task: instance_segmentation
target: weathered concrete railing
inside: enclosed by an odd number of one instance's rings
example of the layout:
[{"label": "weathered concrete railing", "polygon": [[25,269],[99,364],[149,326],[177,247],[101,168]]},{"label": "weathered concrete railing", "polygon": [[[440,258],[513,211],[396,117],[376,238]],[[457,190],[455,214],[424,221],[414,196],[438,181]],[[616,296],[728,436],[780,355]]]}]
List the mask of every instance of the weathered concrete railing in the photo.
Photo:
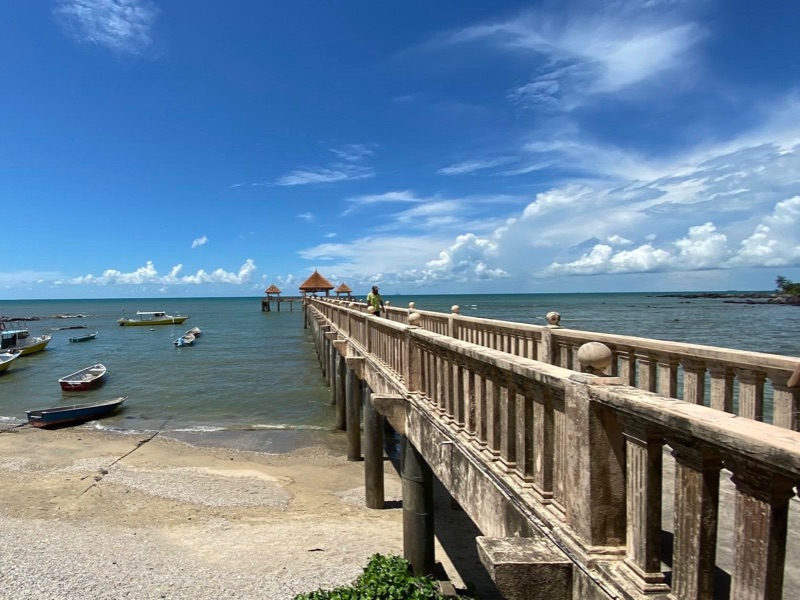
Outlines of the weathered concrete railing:
[{"label": "weathered concrete railing", "polygon": [[[558,328],[558,313],[551,313],[553,322],[549,327],[463,316],[455,312],[448,314],[420,310],[389,307],[386,314],[392,321],[406,323],[411,312],[417,312],[422,316],[418,326],[430,331],[515,355],[576,370],[576,352],[583,344],[594,341],[603,343],[611,349],[613,358],[608,374],[618,376],[631,386],[756,420],[765,420],[781,427],[800,431],[800,390],[787,388],[787,382],[798,361],[790,357],[692,344]],[[366,312],[366,306],[354,304],[354,309]],[[325,304],[318,307],[325,313]],[[344,305],[332,303],[326,306]]]},{"label": "weathered concrete railing", "polygon": [[[731,573],[730,598],[776,600],[782,598],[790,497],[800,477],[800,434],[633,387],[624,378],[596,377],[367,314],[340,303],[312,300],[309,313],[320,348],[338,353],[379,398],[397,400],[386,414],[393,426],[406,436],[486,537],[479,541],[485,561],[491,565],[507,556],[509,545],[519,552],[515,569],[527,561],[528,573],[535,581],[537,565],[569,573],[555,598],[713,598],[715,569]],[[751,369],[773,370],[772,357],[749,356],[734,360],[735,353],[701,347],[677,348],[649,340],[625,338],[625,345],[616,344],[615,356],[642,356],[649,365],[651,352],[699,357],[715,364],[748,364]],[[675,462],[672,557],[670,578],[662,568],[663,448],[669,447]],[[716,547],[720,516],[720,483],[728,483],[728,472],[734,485],[732,563],[720,564]],[[584,333],[558,331],[560,338],[573,348]],[[495,538],[511,538],[500,552]],[[323,364],[334,364],[323,351]]]}]

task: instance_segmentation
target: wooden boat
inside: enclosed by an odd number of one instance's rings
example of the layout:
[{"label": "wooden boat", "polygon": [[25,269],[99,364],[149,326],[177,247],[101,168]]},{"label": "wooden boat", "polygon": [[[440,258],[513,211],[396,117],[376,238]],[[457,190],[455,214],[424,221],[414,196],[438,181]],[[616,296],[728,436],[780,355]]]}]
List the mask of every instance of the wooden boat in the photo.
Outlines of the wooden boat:
[{"label": "wooden boat", "polygon": [[195,336],[188,332],[183,335],[175,340],[174,343],[177,347],[189,346],[193,345],[195,340]]},{"label": "wooden boat", "polygon": [[195,338],[200,337],[202,332],[201,331],[199,327],[194,327],[186,331],[186,334],[191,334],[195,336]]},{"label": "wooden boat", "polygon": [[44,427],[68,424],[75,424],[100,418],[111,413],[125,401],[125,396],[114,399],[89,403],[26,411],[29,424],[38,427]]},{"label": "wooden boat", "polygon": [[60,379],[59,383],[63,391],[82,391],[92,389],[101,384],[107,372],[106,366],[100,364],[96,364],[78,371]]},{"label": "wooden boat", "polygon": [[8,369],[13,361],[20,356],[20,352],[4,352],[0,354],[0,373],[1,373]]},{"label": "wooden boat", "polygon": [[30,354],[44,350],[52,339],[52,334],[44,334],[40,336],[31,336],[29,329],[23,322],[0,322],[0,352],[17,350],[23,355]]},{"label": "wooden boat", "polygon": [[90,340],[95,339],[98,333],[97,331],[93,333],[85,334],[69,338],[69,342],[82,342]]},{"label": "wooden boat", "polygon": [[128,318],[124,316],[116,321],[122,326],[147,326],[173,324],[180,324],[190,318],[189,316],[178,315],[176,316],[169,315],[163,311],[136,311],[137,318]]}]

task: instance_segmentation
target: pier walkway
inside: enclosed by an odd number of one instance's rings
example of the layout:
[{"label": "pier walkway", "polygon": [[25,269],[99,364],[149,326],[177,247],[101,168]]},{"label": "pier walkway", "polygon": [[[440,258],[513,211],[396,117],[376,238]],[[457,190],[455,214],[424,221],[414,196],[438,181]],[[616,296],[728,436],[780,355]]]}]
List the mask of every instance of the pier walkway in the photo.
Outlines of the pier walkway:
[{"label": "pier walkway", "polygon": [[432,484],[434,474],[484,535],[475,539],[483,563],[506,599],[698,598],[765,599],[800,598],[798,545],[797,502],[790,502],[800,478],[800,436],[798,424],[800,389],[786,385],[798,361],[788,357],[558,328],[558,314],[550,313],[546,327],[390,307],[384,319],[370,315],[363,304],[327,298],[308,298],[303,321],[313,335],[336,408],[337,426],[348,431],[348,459],[365,461],[365,493],[368,507],[383,507],[383,419],[403,436],[402,467],[405,554],[417,573],[431,573],[434,564]]}]

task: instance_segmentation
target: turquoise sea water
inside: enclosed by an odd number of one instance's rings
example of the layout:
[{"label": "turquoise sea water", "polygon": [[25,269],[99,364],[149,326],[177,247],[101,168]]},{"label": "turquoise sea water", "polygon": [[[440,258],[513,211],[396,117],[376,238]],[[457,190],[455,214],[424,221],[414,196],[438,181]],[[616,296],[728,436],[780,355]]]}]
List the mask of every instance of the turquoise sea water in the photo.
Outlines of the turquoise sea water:
[{"label": "turquoise sea water", "polygon": [[[265,429],[328,430],[334,422],[334,412],[308,330],[304,330],[300,305],[262,314],[260,298],[193,298],[179,299],[0,301],[0,317],[41,317],[29,325],[33,335],[49,331],[55,335],[46,351],[19,358],[0,378],[0,423],[24,422],[25,410],[127,396],[124,408],[95,426],[125,431],[185,431]],[[543,325],[545,313],[556,309],[562,316],[562,325],[569,328],[698,343],[800,357],[800,308],[791,306],[731,304],[718,299],[688,299],[646,294],[514,294],[509,295],[383,296],[395,306],[406,307],[411,300],[421,309],[449,312],[451,305],[459,305],[462,314]],[[104,386],[84,393],[61,392],[57,379],[99,361],[110,370]],[[187,314],[192,317],[182,325],[147,327],[120,327],[116,321],[124,309],[129,316],[139,310],[164,310],[170,314]],[[172,341],[193,325],[204,332],[193,347],[176,348]],[[70,344],[70,335],[98,331],[97,340]],[[58,327],[87,324],[86,330],[51,331]],[[85,314],[87,318],[55,319],[56,314]]]}]

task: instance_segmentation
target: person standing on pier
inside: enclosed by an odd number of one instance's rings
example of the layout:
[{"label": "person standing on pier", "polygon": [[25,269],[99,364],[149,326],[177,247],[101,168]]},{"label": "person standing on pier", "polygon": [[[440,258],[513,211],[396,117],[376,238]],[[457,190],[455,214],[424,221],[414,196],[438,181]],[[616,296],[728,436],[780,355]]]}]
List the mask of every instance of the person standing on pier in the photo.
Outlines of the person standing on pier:
[{"label": "person standing on pier", "polygon": [[382,297],[379,292],[379,286],[372,286],[372,291],[367,295],[367,299],[368,311],[370,307],[373,309],[370,313],[376,316],[380,316],[381,312],[384,308]]}]

